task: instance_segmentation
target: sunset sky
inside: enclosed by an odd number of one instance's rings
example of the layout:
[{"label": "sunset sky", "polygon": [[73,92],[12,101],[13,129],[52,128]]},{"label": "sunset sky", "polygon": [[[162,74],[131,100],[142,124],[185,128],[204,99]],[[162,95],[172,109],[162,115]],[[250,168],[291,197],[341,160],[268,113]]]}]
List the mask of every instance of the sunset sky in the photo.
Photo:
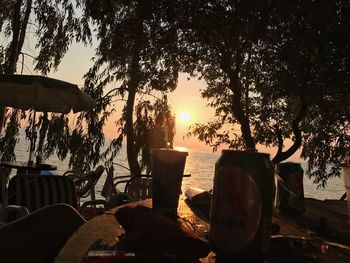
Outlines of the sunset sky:
[{"label": "sunset sky", "polygon": [[[200,122],[207,122],[214,114],[214,110],[206,106],[206,101],[200,97],[200,89],[205,88],[205,83],[193,78],[189,80],[187,75],[181,74],[178,82],[178,86],[176,90],[168,95],[168,100],[176,117],[176,133],[174,143],[175,146],[185,147],[197,150],[211,151],[211,148],[200,142],[195,138],[187,138],[186,135],[189,125]],[[69,51],[61,63],[57,72],[53,72],[48,75],[51,77],[56,78],[77,84],[79,87],[83,86],[83,76],[92,64],[91,59],[94,54],[94,47],[86,47],[83,45],[74,44]],[[105,131],[106,136],[109,138],[115,137],[115,131],[113,123],[119,116],[116,115],[111,119],[110,124],[106,126]],[[29,58],[25,58],[24,74],[35,74],[32,69],[32,62]],[[24,52],[33,53],[33,45],[27,42],[24,47]],[[117,105],[117,113],[121,110],[122,104]],[[17,70],[20,72],[20,65]],[[185,114],[187,117],[183,118]]]},{"label": "sunset sky", "polygon": [[[205,82],[193,78],[188,81],[188,75],[180,74],[177,89],[168,95],[168,99],[173,111],[176,116],[176,133],[174,141],[174,145],[178,147],[185,147],[193,150],[212,151],[210,147],[199,141],[194,137],[187,138],[186,134],[190,125],[196,123],[204,123],[210,120],[214,115],[214,110],[206,106],[206,101],[200,96],[200,90],[205,88]],[[83,87],[83,76],[92,64],[91,59],[94,54],[94,47],[86,46],[79,44],[73,44],[61,63],[57,72],[51,73],[48,76],[77,84],[79,87]],[[120,117],[115,115],[105,129],[106,138],[111,138],[115,137],[115,129],[113,123]],[[25,65],[23,74],[35,74],[32,69],[32,62],[29,58],[25,58]],[[27,40],[22,51],[30,54],[35,55],[34,44]],[[275,149],[267,149],[258,146],[258,151],[270,153],[272,157]],[[299,160],[300,150],[289,160]],[[121,111],[122,103],[117,106],[117,112]],[[20,72],[20,65],[17,70]]]}]

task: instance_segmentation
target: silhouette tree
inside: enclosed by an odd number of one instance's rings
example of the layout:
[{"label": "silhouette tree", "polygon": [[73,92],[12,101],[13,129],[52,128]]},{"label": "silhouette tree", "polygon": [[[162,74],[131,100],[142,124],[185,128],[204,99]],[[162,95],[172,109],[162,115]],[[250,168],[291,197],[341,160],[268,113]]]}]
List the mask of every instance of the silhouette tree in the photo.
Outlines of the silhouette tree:
[{"label": "silhouette tree", "polygon": [[[138,161],[138,155],[141,150],[138,137],[143,133],[136,128],[146,129],[147,125],[140,125],[141,111],[138,112],[136,124],[134,118],[136,100],[139,99],[141,104],[137,108],[142,107],[145,96],[156,90],[162,93],[175,89],[177,80],[179,65],[177,55],[177,35],[173,28],[169,11],[173,6],[166,1],[155,0],[151,1],[133,1],[100,1],[97,5],[96,1],[87,1],[86,14],[94,19],[98,44],[94,65],[86,75],[86,85],[95,90],[107,105],[112,104],[113,98],[117,97],[126,100],[122,112],[122,116],[118,122],[119,136],[113,141],[106,154],[116,155],[112,151],[118,151],[124,138],[126,138],[127,157],[131,173],[136,175],[141,173],[141,167]],[[108,92],[104,92],[112,82],[119,86],[111,89],[110,86]],[[166,122],[164,118],[164,122],[159,126],[160,130]],[[174,129],[170,126],[169,130]]]},{"label": "silhouette tree", "polygon": [[[185,52],[184,66],[185,70],[206,80],[208,86],[201,94],[209,100],[209,106],[216,108],[216,120],[206,124],[196,124],[190,132],[216,149],[220,144],[227,144],[230,148],[250,150],[254,150],[258,144],[277,148],[277,152],[272,161],[276,164],[292,156],[298,149],[302,147],[302,156],[308,159],[309,168],[308,173],[314,177],[316,183],[325,185],[327,177],[339,175],[339,166],[344,157],[348,155],[348,118],[349,114],[347,93],[349,86],[349,39],[346,29],[349,25],[348,4],[341,0],[324,3],[312,1],[295,1],[285,4],[275,1],[186,1],[181,21],[186,19],[188,26],[183,28],[181,42]],[[331,170],[326,169],[329,163],[335,164]]]},{"label": "silhouette tree", "polygon": [[[0,0],[0,34],[6,39],[0,45],[0,73],[13,74],[17,72],[17,64],[21,55],[28,55],[33,58],[34,64],[34,69],[46,75],[50,70],[56,70],[66,52],[73,41],[82,42],[87,43],[91,41],[91,34],[86,17],[80,17],[77,11],[83,2],[82,0],[71,1],[57,0],[59,1],[47,0]],[[10,159],[14,158],[14,149],[19,131],[19,121],[27,116],[24,113],[16,110],[12,111],[7,111],[4,107],[0,107],[0,129],[4,127],[4,134],[0,141],[0,146],[2,154],[2,159]],[[36,41],[35,51],[38,54],[24,54],[22,51],[23,46],[29,35]],[[43,138],[43,130],[40,138]]]}]

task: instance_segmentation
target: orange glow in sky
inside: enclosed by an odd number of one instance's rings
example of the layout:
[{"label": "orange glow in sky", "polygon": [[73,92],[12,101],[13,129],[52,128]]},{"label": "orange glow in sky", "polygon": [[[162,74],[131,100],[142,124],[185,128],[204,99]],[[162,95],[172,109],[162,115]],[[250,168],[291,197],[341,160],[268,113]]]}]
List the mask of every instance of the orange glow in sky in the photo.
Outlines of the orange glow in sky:
[{"label": "orange glow in sky", "polygon": [[[179,77],[176,90],[168,94],[168,101],[176,118],[176,131],[173,144],[175,149],[191,150],[212,151],[210,147],[201,142],[195,136],[187,137],[188,130],[190,126],[196,123],[206,123],[214,118],[215,110],[207,106],[208,101],[201,97],[201,92],[206,86],[205,81],[193,78],[186,74],[179,74]],[[83,77],[92,65],[91,57],[94,56],[95,47],[87,46],[80,44],[73,44],[59,66],[58,71],[50,72],[49,76],[77,84],[81,88],[84,83]],[[115,103],[114,107],[117,112],[110,117],[107,125],[104,128],[105,136],[110,139],[118,137],[118,129],[115,124],[118,119],[123,108],[123,103]],[[25,45],[24,52],[31,53],[34,48],[34,41]],[[23,74],[35,74],[34,71],[28,70],[25,66]],[[273,153],[273,150],[269,148],[263,148],[262,151]],[[30,61],[26,59],[25,64],[30,66]]]},{"label": "orange glow in sky", "polygon": [[184,123],[186,123],[190,120],[190,116],[188,112],[181,112],[179,116],[179,120]]}]

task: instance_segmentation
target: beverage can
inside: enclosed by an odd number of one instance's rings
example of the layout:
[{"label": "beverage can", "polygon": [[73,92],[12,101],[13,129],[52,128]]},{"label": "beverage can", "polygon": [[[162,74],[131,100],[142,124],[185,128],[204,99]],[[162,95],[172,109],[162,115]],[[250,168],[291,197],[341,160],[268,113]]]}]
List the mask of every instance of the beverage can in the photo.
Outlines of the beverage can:
[{"label": "beverage can", "polygon": [[261,153],[224,150],[215,165],[215,169],[213,193],[213,197],[210,216],[210,232],[209,239],[211,248],[216,254],[216,258],[229,259],[239,262],[262,262],[266,257],[270,248],[270,241],[273,199],[273,166],[268,154]]},{"label": "beverage can", "polygon": [[286,214],[296,214],[301,213],[305,211],[304,191],[303,184],[303,170],[300,163],[286,162],[277,165],[276,171],[277,183],[277,187],[276,206],[279,212]]}]

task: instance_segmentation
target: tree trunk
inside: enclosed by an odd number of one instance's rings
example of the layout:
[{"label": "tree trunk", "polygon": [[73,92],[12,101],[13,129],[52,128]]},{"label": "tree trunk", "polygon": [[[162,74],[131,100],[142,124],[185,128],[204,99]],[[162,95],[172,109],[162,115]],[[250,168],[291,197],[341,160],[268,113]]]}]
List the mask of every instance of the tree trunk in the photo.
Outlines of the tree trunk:
[{"label": "tree trunk", "polygon": [[137,158],[138,154],[135,148],[135,140],[134,123],[133,119],[135,99],[136,95],[140,82],[140,64],[139,66],[140,58],[140,51],[142,43],[143,23],[142,19],[139,14],[140,14],[138,7],[135,14],[139,17],[138,24],[135,28],[137,37],[134,44],[131,61],[130,70],[130,79],[128,85],[128,94],[126,110],[126,128],[127,150],[127,155],[130,171],[133,176],[141,175],[141,169]]},{"label": "tree trunk", "polygon": [[11,26],[12,28],[12,38],[9,49],[8,55],[6,60],[5,73],[8,74],[14,74],[16,71],[16,64],[18,60],[19,41],[20,37],[21,25],[21,8],[22,2],[21,0],[17,0],[14,6],[14,12]]},{"label": "tree trunk", "polygon": [[306,115],[307,108],[307,104],[305,100],[301,94],[300,98],[301,100],[301,104],[295,118],[293,120],[291,124],[295,139],[293,144],[285,151],[283,153],[283,143],[282,132],[279,128],[277,131],[278,145],[278,150],[272,161],[275,165],[287,159],[293,155],[301,146],[302,142],[302,134],[299,125]]},{"label": "tree trunk", "polygon": [[242,96],[242,92],[241,88],[238,88],[240,85],[238,78],[233,82],[237,83],[233,84],[231,79],[229,84],[232,90],[234,90],[234,93],[232,97],[232,104],[231,108],[239,124],[240,122],[242,135],[246,148],[247,151],[254,151],[256,150],[256,146],[253,138],[251,134],[250,123],[249,119],[246,115],[243,109],[242,104],[241,98]]},{"label": "tree trunk", "polygon": [[[231,109],[234,116],[237,120],[241,127],[242,137],[247,151],[256,151],[256,146],[251,132],[250,125],[249,117],[247,114],[247,108],[244,112],[244,107],[246,106],[242,100],[243,94],[242,84],[240,83],[239,76],[240,69],[243,62],[243,54],[240,52],[238,50],[234,60],[235,67],[232,69],[230,57],[231,57],[225,50],[221,50],[223,55],[222,56],[220,66],[222,70],[226,73],[229,79],[228,87],[232,92],[232,98]],[[248,99],[246,96],[245,100],[246,104]]]},{"label": "tree trunk", "polygon": [[[14,74],[16,71],[16,65],[23,46],[24,40],[25,40],[26,30],[32,6],[32,0],[27,0],[25,13],[22,22],[21,19],[21,10],[22,0],[17,0],[14,6],[14,10],[12,22],[12,38],[6,60],[5,69],[5,74]],[[5,119],[6,107],[0,107],[0,133],[5,125]]]},{"label": "tree trunk", "polygon": [[242,55],[238,54],[235,61],[236,65],[234,70],[232,70],[230,63],[228,59],[229,56],[224,56],[222,60],[221,67],[224,72],[228,75],[229,79],[229,89],[233,92],[232,99],[231,109],[235,117],[239,123],[241,127],[242,136],[244,141],[245,145],[247,151],[256,151],[256,146],[254,140],[251,133],[250,124],[249,118],[244,111],[243,106],[242,97],[243,93],[242,86],[239,80],[239,71],[241,64],[243,60]]},{"label": "tree trunk", "polygon": [[21,23],[20,33],[18,38],[17,51],[17,56],[16,63],[17,63],[19,55],[21,54],[21,52],[25,39],[26,35],[26,31],[32,6],[32,0],[27,0],[26,3],[26,8],[25,13],[23,19]]},{"label": "tree trunk", "polygon": [[137,87],[136,85],[137,85],[136,81],[131,80],[129,85],[129,89],[127,101],[126,112],[126,129],[127,151],[127,156],[130,169],[131,173],[133,176],[140,175],[141,173],[141,169],[137,159],[137,152],[136,152],[134,143],[135,141],[133,122],[133,118],[134,106],[135,99]]}]

